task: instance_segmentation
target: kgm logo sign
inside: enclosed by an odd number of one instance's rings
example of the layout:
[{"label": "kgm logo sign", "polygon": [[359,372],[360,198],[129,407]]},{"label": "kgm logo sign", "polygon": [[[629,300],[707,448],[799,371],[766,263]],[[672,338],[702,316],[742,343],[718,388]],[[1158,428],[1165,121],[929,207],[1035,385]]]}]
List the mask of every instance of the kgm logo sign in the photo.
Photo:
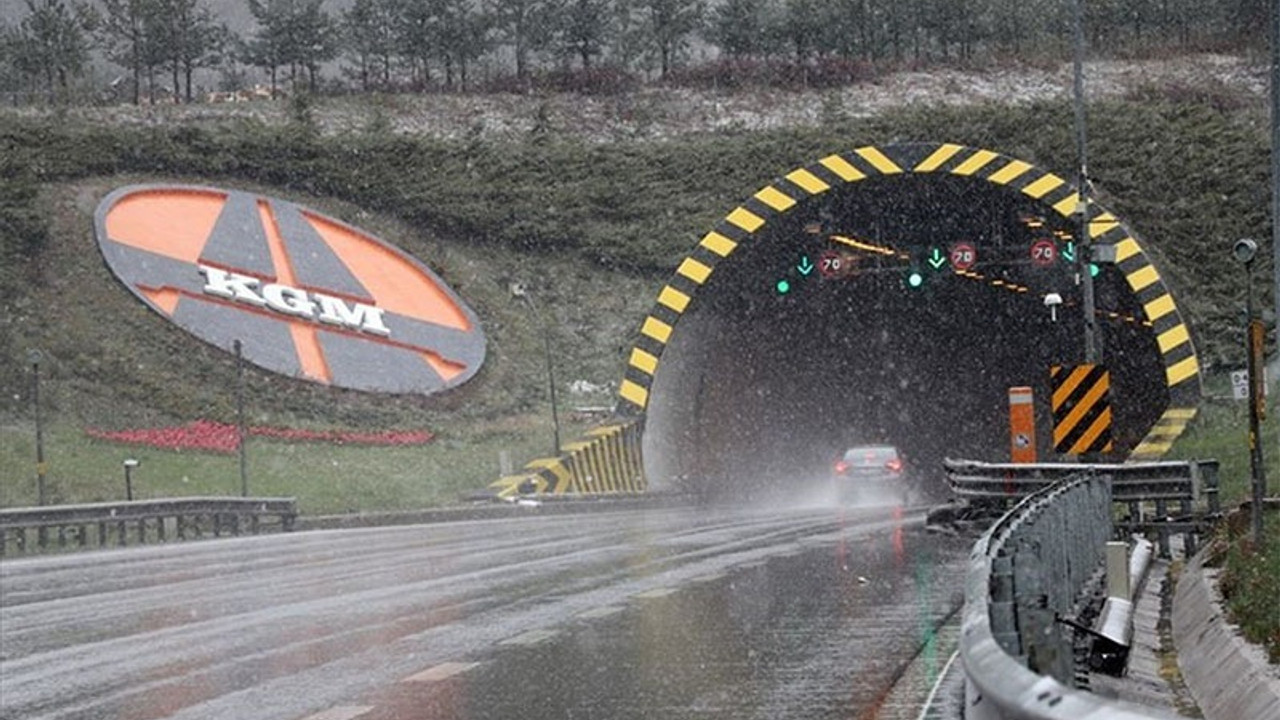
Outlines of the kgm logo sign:
[{"label": "kgm logo sign", "polygon": [[239,340],[246,358],[265,369],[330,385],[368,391],[398,393],[432,393],[462,384],[477,372],[485,356],[485,341],[474,312],[429,269],[402,251],[344,223],[292,203],[242,192],[191,186],[127,186],[108,195],[97,208],[95,226],[99,246],[109,268],[144,303],[196,336],[226,350]]}]

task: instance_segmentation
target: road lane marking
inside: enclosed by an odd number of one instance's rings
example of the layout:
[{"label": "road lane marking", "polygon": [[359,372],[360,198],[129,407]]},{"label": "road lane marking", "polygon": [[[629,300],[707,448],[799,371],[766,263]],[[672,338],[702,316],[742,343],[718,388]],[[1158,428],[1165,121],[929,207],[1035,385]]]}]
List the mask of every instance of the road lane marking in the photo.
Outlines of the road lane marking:
[{"label": "road lane marking", "polygon": [[558,632],[547,630],[532,630],[519,635],[502,641],[498,644],[506,646],[512,645],[529,646],[537,644],[556,636]]},{"label": "road lane marking", "polygon": [[478,666],[479,662],[445,662],[403,679],[402,682],[437,682],[466,672]]},{"label": "road lane marking", "polygon": [[654,589],[633,595],[633,598],[640,599],[654,599],[666,597],[677,592],[677,588],[668,587]]},{"label": "road lane marking", "polygon": [[579,618],[588,619],[596,619],[610,616],[620,612],[624,609],[619,606],[605,606],[586,611],[578,615]]},{"label": "road lane marking", "polygon": [[352,720],[369,712],[374,709],[373,706],[336,706],[306,717],[302,720]]},{"label": "road lane marking", "polygon": [[929,714],[937,695],[951,668],[959,655],[959,649],[953,652],[935,681],[921,709],[917,720],[925,720]]},{"label": "road lane marking", "polygon": [[697,583],[706,583],[721,580],[728,575],[724,572],[715,572],[709,574],[696,577],[692,579],[692,582]]}]

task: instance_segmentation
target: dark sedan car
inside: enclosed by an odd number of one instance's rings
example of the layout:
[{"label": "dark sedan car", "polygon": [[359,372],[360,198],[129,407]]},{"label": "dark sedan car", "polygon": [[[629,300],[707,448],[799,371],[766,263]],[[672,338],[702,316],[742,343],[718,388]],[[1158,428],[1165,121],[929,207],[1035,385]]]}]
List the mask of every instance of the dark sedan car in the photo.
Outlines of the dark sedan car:
[{"label": "dark sedan car", "polygon": [[902,458],[895,447],[886,445],[869,445],[849,447],[833,465],[833,479],[837,497],[842,504],[860,504],[907,503],[909,488]]}]

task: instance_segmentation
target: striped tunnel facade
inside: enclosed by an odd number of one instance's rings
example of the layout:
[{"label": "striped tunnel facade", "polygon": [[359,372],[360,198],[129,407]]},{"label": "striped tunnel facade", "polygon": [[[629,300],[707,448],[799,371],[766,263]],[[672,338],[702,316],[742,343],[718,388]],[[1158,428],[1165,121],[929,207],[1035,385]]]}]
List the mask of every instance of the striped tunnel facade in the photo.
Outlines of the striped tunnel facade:
[{"label": "striped tunnel facade", "polygon": [[[718,266],[753,241],[767,224],[780,218],[809,199],[869,178],[892,175],[942,173],[988,183],[1024,196],[1065,218],[1072,216],[1079,202],[1078,189],[1061,177],[1026,162],[989,150],[953,144],[914,143],[861,147],[848,152],[832,154],[775,180],[726,215],[681,262],[640,325],[619,390],[618,415],[642,424],[662,357],[684,314]],[[1152,459],[1163,455],[1195,415],[1200,394],[1199,367],[1192,339],[1170,292],[1133,231],[1103,206],[1090,202],[1088,230],[1093,243],[1115,247],[1116,264],[1142,311],[1144,327],[1149,327],[1160,352],[1169,402],[1158,419],[1130,452],[1131,459]]]}]

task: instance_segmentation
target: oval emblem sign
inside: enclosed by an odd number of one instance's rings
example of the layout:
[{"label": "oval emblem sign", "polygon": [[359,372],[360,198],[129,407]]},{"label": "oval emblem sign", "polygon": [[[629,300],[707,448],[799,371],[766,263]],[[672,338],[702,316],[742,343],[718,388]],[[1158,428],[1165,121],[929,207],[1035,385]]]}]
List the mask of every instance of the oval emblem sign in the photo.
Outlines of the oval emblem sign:
[{"label": "oval emblem sign", "polygon": [[191,186],[127,186],[108,195],[94,214],[97,240],[108,267],[145,304],[196,336],[227,351],[240,339],[245,359],[274,372],[339,387],[387,393],[430,393],[458,386],[476,374],[485,356],[485,341],[475,314],[437,275],[406,253],[342,222],[290,202],[243,192]]}]

